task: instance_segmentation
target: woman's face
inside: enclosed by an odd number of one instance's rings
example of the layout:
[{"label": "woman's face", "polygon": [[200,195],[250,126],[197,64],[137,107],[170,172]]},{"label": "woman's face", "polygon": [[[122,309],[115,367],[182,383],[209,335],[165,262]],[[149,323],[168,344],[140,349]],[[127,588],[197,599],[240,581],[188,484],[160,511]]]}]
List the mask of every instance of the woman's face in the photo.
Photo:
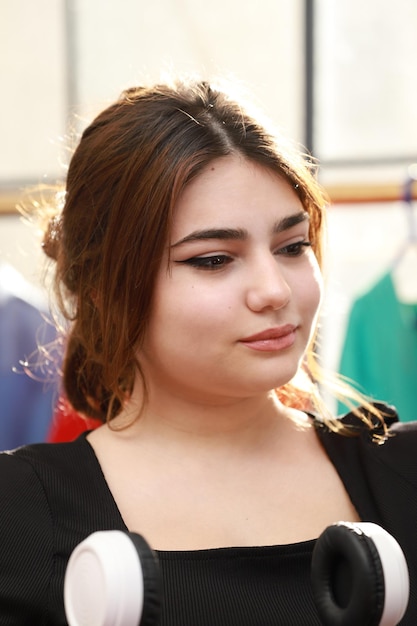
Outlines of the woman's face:
[{"label": "woman's face", "polygon": [[321,297],[321,276],[315,256],[309,244],[309,222],[300,200],[288,182],[258,165],[237,156],[229,156],[214,161],[185,189],[175,209],[171,240],[157,278],[149,326],[139,357],[151,393],[211,404],[263,394],[286,383],[295,375],[310,340]]}]

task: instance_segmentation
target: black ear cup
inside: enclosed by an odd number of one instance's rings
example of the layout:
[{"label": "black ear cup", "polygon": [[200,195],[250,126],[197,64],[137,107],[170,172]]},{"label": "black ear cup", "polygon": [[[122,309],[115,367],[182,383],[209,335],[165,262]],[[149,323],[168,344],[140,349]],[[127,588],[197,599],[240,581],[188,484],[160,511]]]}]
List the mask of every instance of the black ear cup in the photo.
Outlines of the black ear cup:
[{"label": "black ear cup", "polygon": [[313,552],[311,570],[313,592],[317,609],[324,626],[350,626],[354,625],[381,626],[395,626],[402,618],[407,608],[409,592],[409,581],[408,570],[404,555],[399,545],[393,537],[378,525],[370,523],[361,523],[353,524],[341,522],[327,528],[318,538]]},{"label": "black ear cup", "polygon": [[154,552],[140,535],[118,531],[100,531],[92,534],[77,546],[71,555],[67,567],[64,584],[64,601],[66,614],[69,626],[155,626],[159,623],[160,601],[159,566]]},{"label": "black ear cup", "polygon": [[127,533],[136,549],[140,562],[142,570],[144,587],[144,602],[140,626],[155,626],[159,623],[161,608],[161,594],[160,573],[157,558],[155,553],[141,535],[134,533]]}]

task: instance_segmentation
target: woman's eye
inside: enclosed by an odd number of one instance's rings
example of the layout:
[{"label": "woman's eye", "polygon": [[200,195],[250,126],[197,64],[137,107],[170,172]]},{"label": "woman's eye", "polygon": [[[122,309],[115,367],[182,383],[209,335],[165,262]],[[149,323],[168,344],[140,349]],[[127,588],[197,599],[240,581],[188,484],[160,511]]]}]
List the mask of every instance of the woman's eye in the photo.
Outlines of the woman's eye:
[{"label": "woman's eye", "polygon": [[232,261],[231,257],[221,254],[223,255],[216,255],[204,257],[194,257],[187,259],[183,261],[179,261],[179,263],[190,265],[193,267],[201,269],[214,270],[219,269],[223,267]]},{"label": "woman's eye", "polygon": [[307,241],[300,241],[288,245],[284,247],[277,250],[276,254],[291,257],[296,257],[301,256],[304,252],[306,248],[311,247],[311,242]]}]

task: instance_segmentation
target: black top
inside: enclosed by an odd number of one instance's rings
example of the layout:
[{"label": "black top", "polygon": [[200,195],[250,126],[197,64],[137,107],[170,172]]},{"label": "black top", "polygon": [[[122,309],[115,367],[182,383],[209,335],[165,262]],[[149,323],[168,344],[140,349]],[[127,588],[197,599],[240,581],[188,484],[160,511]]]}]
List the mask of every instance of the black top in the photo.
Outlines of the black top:
[{"label": "black top", "polygon": [[[93,532],[99,530],[127,530],[103,475],[97,457],[84,435],[74,442],[61,444],[36,444],[0,456],[0,625],[60,626],[66,624],[63,603],[63,581],[68,558],[75,546]],[[314,540],[290,545],[242,548],[238,547],[191,551],[157,551],[161,568],[164,599],[161,626],[221,626],[316,625],[320,624],[313,602],[310,581],[310,563]],[[410,571],[411,590],[409,607],[401,625],[417,625],[417,543],[414,538],[417,525],[417,423],[398,424],[393,416],[391,430],[397,434],[382,445],[372,443],[369,431],[362,427],[359,437],[351,438],[334,433],[317,423],[317,431],[325,449],[336,468],[362,520],[378,523],[397,538],[406,555]],[[356,422],[350,414],[346,420]]]}]

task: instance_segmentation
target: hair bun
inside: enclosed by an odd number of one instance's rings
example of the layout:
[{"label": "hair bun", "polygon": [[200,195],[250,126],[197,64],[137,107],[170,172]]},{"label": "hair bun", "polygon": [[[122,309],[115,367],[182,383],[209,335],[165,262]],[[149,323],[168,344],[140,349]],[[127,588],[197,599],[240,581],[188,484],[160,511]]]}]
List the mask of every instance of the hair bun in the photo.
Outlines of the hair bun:
[{"label": "hair bun", "polygon": [[61,216],[55,216],[50,219],[44,235],[42,243],[42,247],[46,255],[52,259],[57,260],[58,256],[61,234]]}]

